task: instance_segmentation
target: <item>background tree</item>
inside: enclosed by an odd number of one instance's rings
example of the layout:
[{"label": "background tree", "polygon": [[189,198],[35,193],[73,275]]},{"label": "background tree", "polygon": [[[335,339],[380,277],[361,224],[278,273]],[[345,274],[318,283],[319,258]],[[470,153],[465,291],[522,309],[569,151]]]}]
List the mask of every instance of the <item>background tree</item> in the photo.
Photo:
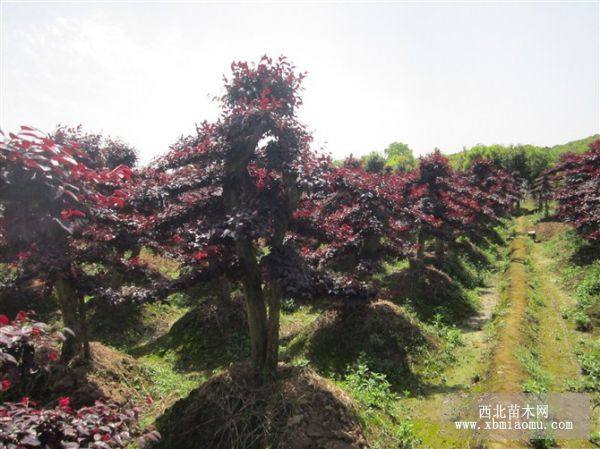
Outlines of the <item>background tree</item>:
[{"label": "background tree", "polygon": [[418,168],[407,175],[403,188],[402,200],[410,218],[411,232],[416,243],[416,262],[422,262],[427,241],[433,239],[438,246],[437,251],[439,252],[443,243],[453,239],[457,230],[461,227],[461,223],[464,218],[462,214],[463,210],[454,189],[453,182],[453,171],[447,158],[442,155],[438,150],[431,154],[420,158]]},{"label": "background tree", "polygon": [[554,190],[552,176],[546,169],[534,180],[531,190],[532,196],[536,202],[537,208],[540,211],[547,217],[549,213],[549,206],[552,199],[553,192]]},{"label": "background tree", "polygon": [[400,142],[393,142],[385,149],[386,161],[386,165],[394,170],[400,170],[398,171],[408,172],[417,167],[417,161],[408,145]]},{"label": "background tree", "polygon": [[330,275],[329,270],[343,277],[346,286],[353,286],[355,293],[345,292],[345,300],[353,296],[363,301],[376,292],[372,276],[381,270],[383,262],[389,262],[405,257],[412,250],[408,237],[408,216],[399,197],[402,193],[404,177],[394,174],[368,171],[350,159],[341,167],[326,166],[318,175],[320,182],[314,182],[302,198],[295,224],[298,238],[302,239],[303,255],[311,262],[317,271]]},{"label": "background tree", "polygon": [[386,163],[386,159],[377,151],[373,151],[367,155],[362,158],[361,159],[362,164],[367,172],[374,173],[379,173],[383,171],[385,167]]}]

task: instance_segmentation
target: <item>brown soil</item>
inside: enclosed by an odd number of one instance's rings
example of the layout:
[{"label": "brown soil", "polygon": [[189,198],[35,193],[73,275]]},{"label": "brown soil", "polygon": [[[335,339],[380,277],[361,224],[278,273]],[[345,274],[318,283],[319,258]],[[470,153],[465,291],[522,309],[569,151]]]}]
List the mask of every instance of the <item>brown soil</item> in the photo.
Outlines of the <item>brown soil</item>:
[{"label": "brown soil", "polygon": [[545,222],[540,222],[535,225],[534,229],[536,232],[536,236],[538,241],[545,241],[550,239],[556,235],[561,233],[570,228],[570,226],[564,223],[551,221]]},{"label": "brown soil", "polygon": [[355,414],[351,400],[347,394],[332,385],[309,369],[280,365],[277,381],[264,385],[259,384],[250,376],[248,365],[239,365],[215,376],[185,398],[177,402],[168,412],[158,419],[157,426],[162,435],[159,447],[165,449],[299,449],[363,449],[368,447],[367,443]]},{"label": "brown soil", "polygon": [[135,359],[120,352],[94,341],[90,345],[92,360],[87,362],[75,360],[68,369],[55,373],[56,379],[51,388],[56,396],[67,396],[71,398],[71,402],[76,406],[93,404],[96,400],[112,401],[121,404],[131,401],[140,403],[142,398],[134,386],[138,383],[148,381],[136,365]]}]

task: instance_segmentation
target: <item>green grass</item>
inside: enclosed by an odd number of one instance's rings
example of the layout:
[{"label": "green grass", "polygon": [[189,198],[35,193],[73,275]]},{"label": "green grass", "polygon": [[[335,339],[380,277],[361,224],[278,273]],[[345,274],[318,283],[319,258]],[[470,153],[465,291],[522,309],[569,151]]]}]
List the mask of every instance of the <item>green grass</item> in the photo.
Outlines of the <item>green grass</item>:
[{"label": "green grass", "polygon": [[567,315],[575,322],[579,330],[589,331],[600,325],[600,260],[597,249],[591,248],[587,242],[573,231],[569,230],[561,233],[544,243],[544,249],[549,254],[553,254],[556,260],[555,269],[562,274],[562,281],[565,287],[575,292],[577,303],[573,309]]},{"label": "green grass", "polygon": [[529,287],[527,295],[527,304],[522,331],[527,344],[516,349],[515,354],[528,378],[523,381],[523,392],[528,393],[539,394],[549,391],[552,381],[552,377],[542,368],[541,357],[537,349],[540,344],[544,344],[540,340],[540,316],[545,315],[546,299],[541,296],[539,292],[539,281],[536,275],[530,256],[533,243],[527,239],[526,244],[528,248],[527,252],[528,256],[524,261]]},{"label": "green grass", "polygon": [[155,355],[150,355],[138,359],[139,365],[147,380],[144,384],[143,393],[152,398],[154,402],[145,414],[142,423],[144,425],[148,425],[169,406],[177,400],[188,395],[195,388],[208,379],[207,375],[200,373],[186,373],[178,371],[174,368],[174,362],[167,357],[162,357]]},{"label": "green grass", "polygon": [[572,230],[567,230],[558,233],[548,240],[542,243],[542,248],[545,253],[554,260],[552,268],[559,275],[563,285],[569,292],[574,292],[575,304],[571,307],[563,310],[563,316],[570,320],[580,332],[579,346],[575,348],[581,368],[582,378],[571,379],[568,383],[569,389],[577,391],[585,391],[597,394],[600,393],[600,341],[597,336],[600,329],[599,317],[600,299],[600,259],[597,252],[590,248],[589,244]]},{"label": "green grass", "polygon": [[391,385],[384,374],[371,370],[363,358],[353,366],[348,367],[348,371],[342,380],[335,382],[350,394],[356,402],[358,415],[366,431],[372,449],[385,449],[394,447],[404,449],[417,449],[422,447],[422,441],[416,434],[413,423],[405,408],[400,404],[398,394],[392,391]]}]

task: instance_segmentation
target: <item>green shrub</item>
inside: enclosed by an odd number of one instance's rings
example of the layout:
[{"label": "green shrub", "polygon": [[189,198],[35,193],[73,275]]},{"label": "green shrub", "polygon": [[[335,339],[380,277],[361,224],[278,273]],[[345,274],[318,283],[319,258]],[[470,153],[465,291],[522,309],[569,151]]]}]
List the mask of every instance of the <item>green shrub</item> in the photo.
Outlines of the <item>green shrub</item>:
[{"label": "green shrub", "polygon": [[298,306],[292,298],[286,298],[281,301],[281,310],[286,313],[292,313],[298,310]]},{"label": "green shrub", "polygon": [[598,357],[598,354],[592,353],[587,353],[581,355],[579,359],[581,366],[582,373],[585,375],[584,386],[585,391],[600,392],[600,357]]},{"label": "green shrub", "polygon": [[396,437],[400,444],[402,449],[417,449],[422,444],[422,440],[415,436],[414,427],[413,423],[410,421],[403,421],[399,423],[398,428],[396,433]]},{"label": "green shrub", "polygon": [[397,395],[391,391],[391,385],[387,379],[386,375],[372,371],[362,357],[354,366],[350,367],[348,372],[343,380],[342,384],[360,403],[369,408],[387,410],[397,398]]}]

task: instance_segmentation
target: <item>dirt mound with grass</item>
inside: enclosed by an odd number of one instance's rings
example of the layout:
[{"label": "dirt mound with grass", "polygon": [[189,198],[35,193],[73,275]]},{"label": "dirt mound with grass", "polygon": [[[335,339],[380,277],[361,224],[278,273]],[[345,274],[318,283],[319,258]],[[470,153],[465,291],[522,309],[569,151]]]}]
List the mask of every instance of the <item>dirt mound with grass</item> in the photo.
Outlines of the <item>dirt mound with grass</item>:
[{"label": "dirt mound with grass", "polygon": [[137,390],[140,386],[149,381],[132,357],[97,342],[90,342],[91,361],[74,360],[69,367],[57,371],[51,380],[50,388],[55,396],[67,396],[71,398],[71,402],[76,406],[93,404],[97,400],[109,400],[121,404],[131,401],[137,403],[143,401],[143,395]]},{"label": "dirt mound with grass", "polygon": [[539,241],[546,241],[550,239],[559,234],[571,229],[571,227],[565,223],[554,221],[542,221],[534,225],[534,229],[536,233],[536,239]]},{"label": "dirt mound with grass", "polygon": [[163,437],[157,446],[162,449],[361,449],[368,447],[349,396],[309,369],[280,365],[277,381],[262,386],[249,375],[248,365],[239,365],[212,378],[188,396],[174,404],[157,422],[157,427]]},{"label": "dirt mound with grass", "polygon": [[391,274],[385,281],[388,287],[385,294],[386,298],[401,304],[409,304],[417,313],[421,319],[429,320],[437,313],[441,313],[446,317],[456,323],[464,322],[477,312],[477,306],[474,299],[455,281],[442,271],[430,265],[419,264],[405,269],[400,272]]},{"label": "dirt mound with grass", "polygon": [[413,382],[417,382],[414,366],[426,353],[435,352],[440,345],[439,339],[425,329],[419,321],[400,307],[388,301],[378,301],[367,305],[338,310],[326,311],[302,334],[292,341],[286,354],[290,358],[303,353],[321,373],[347,373],[348,367],[364,360],[372,370],[385,374],[392,384],[399,388],[411,386]]},{"label": "dirt mound with grass", "polygon": [[145,355],[150,353],[163,354],[169,352],[176,356],[176,368],[184,371],[193,370],[210,370],[221,367],[249,356],[249,343],[247,319],[242,298],[237,296],[228,301],[206,301],[184,315],[172,325],[169,332],[154,341],[135,350],[134,355]]}]

